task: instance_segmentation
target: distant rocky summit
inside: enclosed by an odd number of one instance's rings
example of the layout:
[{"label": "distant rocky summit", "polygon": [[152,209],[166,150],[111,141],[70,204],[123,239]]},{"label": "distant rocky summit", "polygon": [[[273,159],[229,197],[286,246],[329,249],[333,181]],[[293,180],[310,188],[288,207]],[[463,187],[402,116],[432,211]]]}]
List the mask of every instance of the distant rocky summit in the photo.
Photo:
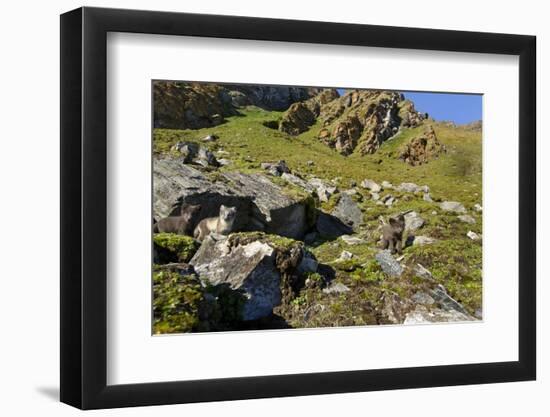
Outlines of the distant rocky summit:
[{"label": "distant rocky summit", "polygon": [[405,100],[403,95],[397,92],[366,90],[352,90],[340,97],[334,89],[326,89],[309,100],[292,105],[283,116],[279,126],[280,130],[292,135],[297,135],[309,129],[319,118],[322,122],[323,126],[317,138],[343,155],[348,155],[354,152],[358,152],[363,155],[375,153],[383,142],[396,134],[401,126],[406,127],[416,127],[428,116],[416,111],[412,102]]}]

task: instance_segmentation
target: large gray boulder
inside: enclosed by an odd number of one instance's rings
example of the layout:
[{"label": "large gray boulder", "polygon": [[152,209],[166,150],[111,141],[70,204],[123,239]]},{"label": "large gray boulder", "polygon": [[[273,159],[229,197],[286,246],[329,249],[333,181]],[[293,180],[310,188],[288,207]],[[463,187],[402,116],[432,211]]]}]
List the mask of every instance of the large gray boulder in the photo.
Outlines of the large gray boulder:
[{"label": "large gray boulder", "polygon": [[231,246],[229,237],[211,234],[203,242],[199,250],[190,261],[203,284],[215,285],[228,285],[231,289],[242,293],[246,300],[243,307],[242,320],[254,320],[270,315],[274,307],[280,304],[282,295],[280,286],[281,282],[281,276],[275,265],[275,249],[267,243],[260,241],[253,241],[244,245]]},{"label": "large gray boulder", "polygon": [[319,211],[317,218],[316,225],[316,229],[321,237],[326,238],[336,238],[343,235],[348,235],[354,232],[353,231],[352,227],[344,223],[336,217],[326,213]]},{"label": "large gray boulder", "polygon": [[221,205],[237,207],[236,230],[257,230],[292,238],[302,238],[308,226],[305,201],[286,194],[283,189],[262,175],[252,175],[235,172],[227,173],[218,173],[211,178],[194,167],[185,164],[180,160],[170,158],[154,159],[153,170],[153,202],[154,217],[158,219],[170,215],[178,215],[182,206],[189,204],[197,204],[202,207],[197,221],[203,218],[217,216]]},{"label": "large gray boulder", "polygon": [[331,213],[333,216],[341,220],[345,224],[352,228],[353,230],[357,230],[361,224],[363,220],[363,214],[357,203],[353,199],[349,194],[345,193],[341,193],[338,203],[334,209]]}]

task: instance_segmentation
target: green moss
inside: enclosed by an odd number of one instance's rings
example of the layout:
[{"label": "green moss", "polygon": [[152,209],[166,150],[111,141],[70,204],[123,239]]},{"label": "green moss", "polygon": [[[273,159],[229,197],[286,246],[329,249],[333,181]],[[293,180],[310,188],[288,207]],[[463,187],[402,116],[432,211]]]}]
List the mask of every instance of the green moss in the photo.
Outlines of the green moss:
[{"label": "green moss", "polygon": [[153,272],[153,332],[157,334],[190,332],[197,329],[199,322],[199,309],[200,305],[203,300],[203,291],[200,283],[197,277],[193,275],[181,276],[178,272],[166,270]]},{"label": "green moss", "polygon": [[158,258],[158,263],[162,264],[165,263],[178,262],[182,263],[190,260],[200,245],[192,238],[187,236],[169,233],[160,233],[154,234],[153,239],[154,245]]},{"label": "green moss", "polygon": [[245,245],[251,242],[258,241],[267,243],[276,249],[287,250],[297,245],[302,246],[302,242],[297,241],[293,239],[273,234],[269,234],[257,231],[250,232],[240,232],[234,233],[229,236],[229,242],[230,246]]}]

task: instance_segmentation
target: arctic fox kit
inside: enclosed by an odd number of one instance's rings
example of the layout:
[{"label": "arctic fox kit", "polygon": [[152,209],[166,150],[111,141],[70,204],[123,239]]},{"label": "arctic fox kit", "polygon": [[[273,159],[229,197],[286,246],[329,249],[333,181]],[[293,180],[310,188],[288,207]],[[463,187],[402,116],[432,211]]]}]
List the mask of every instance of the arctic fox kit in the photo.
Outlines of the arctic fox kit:
[{"label": "arctic fox kit", "polygon": [[405,219],[403,214],[401,214],[396,218],[389,218],[389,224],[383,226],[382,231],[383,236],[382,239],[383,248],[390,250],[393,255],[397,251],[400,255],[402,252],[402,242],[403,234],[405,227]]},{"label": "arctic fox kit", "polygon": [[221,204],[218,217],[205,218],[199,222],[194,231],[194,236],[198,241],[202,241],[212,232],[225,235],[230,233],[233,229],[233,225],[236,217],[237,211],[236,207],[228,207]]}]

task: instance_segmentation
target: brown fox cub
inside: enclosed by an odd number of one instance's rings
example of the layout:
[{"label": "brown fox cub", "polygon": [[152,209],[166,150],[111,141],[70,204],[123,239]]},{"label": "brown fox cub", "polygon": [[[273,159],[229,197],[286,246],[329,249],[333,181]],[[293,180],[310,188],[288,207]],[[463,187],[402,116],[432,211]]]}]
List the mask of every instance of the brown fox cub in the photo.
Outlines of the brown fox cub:
[{"label": "brown fox cub", "polygon": [[191,235],[193,231],[194,219],[202,207],[199,205],[189,205],[182,208],[180,216],[171,216],[161,219],[153,225],[153,233],[175,233],[185,235]]},{"label": "brown fox cub", "polygon": [[205,218],[199,222],[194,231],[194,238],[202,242],[210,233],[227,234],[233,231],[233,226],[237,212],[237,207],[228,207],[221,204],[218,217]]},{"label": "brown fox cub", "polygon": [[402,242],[403,234],[405,227],[405,219],[403,214],[401,214],[395,218],[389,218],[389,224],[382,226],[382,239],[383,249],[389,249],[393,255],[395,252],[402,253]]}]

